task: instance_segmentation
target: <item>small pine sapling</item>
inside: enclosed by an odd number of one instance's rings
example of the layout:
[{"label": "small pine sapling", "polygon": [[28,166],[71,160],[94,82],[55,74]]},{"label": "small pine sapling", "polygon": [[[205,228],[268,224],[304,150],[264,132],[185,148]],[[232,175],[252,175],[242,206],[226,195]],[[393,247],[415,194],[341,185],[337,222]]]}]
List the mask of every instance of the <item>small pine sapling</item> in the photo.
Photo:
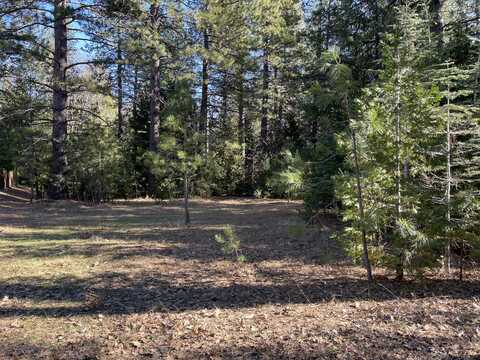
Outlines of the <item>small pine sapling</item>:
[{"label": "small pine sapling", "polygon": [[215,234],[215,241],[221,246],[222,252],[226,255],[234,255],[236,261],[243,263],[248,259],[243,255],[240,248],[241,244],[240,240],[236,234],[234,229],[229,225],[223,229],[223,234]]}]

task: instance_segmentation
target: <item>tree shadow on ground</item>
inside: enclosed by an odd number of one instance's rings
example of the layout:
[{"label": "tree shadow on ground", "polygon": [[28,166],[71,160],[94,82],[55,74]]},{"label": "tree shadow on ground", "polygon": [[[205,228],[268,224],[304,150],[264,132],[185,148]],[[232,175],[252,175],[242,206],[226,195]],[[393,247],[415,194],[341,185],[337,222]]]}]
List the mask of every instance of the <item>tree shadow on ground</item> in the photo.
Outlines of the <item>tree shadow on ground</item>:
[{"label": "tree shadow on ground", "polygon": [[[53,228],[71,226],[106,226],[114,229],[119,226],[126,229],[134,227],[143,227],[147,226],[160,227],[164,224],[184,225],[184,211],[179,201],[171,201],[164,205],[159,205],[153,202],[131,202],[126,205],[101,205],[97,207],[90,207],[80,203],[54,204],[40,205],[18,205],[11,209],[0,211],[0,226],[8,226],[13,219],[21,218],[30,226],[40,228]],[[272,221],[279,224],[290,221],[298,212],[301,208],[300,204],[283,201],[251,201],[243,200],[238,202],[198,200],[191,200],[191,214],[193,227],[207,224],[212,226],[229,224],[241,226],[245,224],[250,225],[254,222],[261,225],[264,220],[268,223]]]},{"label": "tree shadow on ground", "polygon": [[[197,281],[187,278],[182,282],[179,273],[169,277],[163,274],[150,272],[136,275],[110,272],[83,279],[65,277],[49,282],[34,278],[0,285],[0,294],[13,300],[17,299],[28,300],[35,302],[43,301],[76,302],[73,306],[25,307],[15,307],[15,301],[0,309],[0,316],[61,316],[101,314],[120,314],[143,313],[151,311],[164,312],[178,312],[207,309],[231,309],[248,308],[268,304],[310,304],[330,301],[351,302],[362,300],[382,301],[404,299],[431,298],[472,299],[480,294],[480,283],[476,281],[459,282],[452,280],[441,280],[418,282],[398,282],[384,279],[369,290],[368,283],[363,279],[352,277],[345,277],[308,279],[302,282],[295,278],[285,279],[276,283],[258,281],[246,283],[229,281],[223,284],[216,281],[212,274],[204,273],[204,278],[213,280],[202,282],[200,277]],[[89,297],[93,297],[95,302],[91,303]]]},{"label": "tree shadow on ground", "polygon": [[[64,256],[81,256],[88,257],[101,256],[114,260],[138,257],[169,257],[181,260],[196,260],[205,262],[221,260],[226,257],[214,239],[216,234],[222,233],[222,229],[200,228],[192,227],[183,229],[157,229],[125,233],[106,230],[102,233],[94,232],[75,232],[67,234],[29,233],[20,235],[14,234],[0,234],[0,240],[12,241],[14,245],[0,243],[0,250],[17,259],[44,258],[54,258]],[[256,227],[245,227],[236,231],[241,241],[241,249],[249,261],[257,261],[291,259],[297,259],[307,263],[316,263],[321,264],[340,261],[344,259],[337,245],[333,243],[328,244],[324,239],[330,235],[313,232],[296,239],[288,235],[288,230],[284,229],[283,233],[271,240],[266,233],[258,239],[248,234],[255,234]]]},{"label": "tree shadow on ground", "polygon": [[[330,273],[323,267],[320,274],[298,272],[295,263],[308,264],[328,263],[327,252],[335,253],[335,249],[326,250],[320,243],[322,236],[329,247],[328,236],[335,227],[336,223],[329,223],[330,227],[322,233],[314,232],[297,238],[288,235],[289,224],[298,206],[284,202],[221,203],[205,201],[193,203],[192,209],[197,212],[197,223],[188,228],[164,219],[169,215],[181,218],[179,205],[175,203],[154,206],[150,203],[125,206],[102,206],[90,208],[78,203],[70,208],[53,205],[46,216],[42,213],[32,220],[32,228],[62,227],[64,219],[55,217],[62,214],[76,221],[68,234],[43,233],[17,234],[8,232],[0,234],[0,239],[13,241],[0,248],[6,258],[54,258],[60,256],[98,258],[112,269],[118,260],[136,258],[152,262],[129,263],[140,268],[128,268],[128,273],[111,271],[96,273],[87,278],[63,277],[49,279],[21,277],[0,285],[0,294],[14,300],[0,307],[0,316],[31,315],[50,316],[84,315],[101,313],[118,314],[142,313],[150,311],[181,311],[221,308],[230,309],[252,307],[265,304],[296,304],[340,301],[408,299],[443,296],[458,299],[471,299],[480,293],[479,283],[438,280],[421,283],[399,283],[383,280],[369,292],[367,281],[344,272]],[[249,263],[245,265],[253,272],[247,280],[238,275],[235,267],[214,268],[217,262],[226,258],[212,239],[223,224],[233,224],[236,228]],[[106,222],[100,222],[105,217],[124,216],[135,219],[147,216],[149,223],[157,219],[154,227],[141,227]],[[170,269],[168,275],[155,268],[162,261],[174,262],[178,259],[188,261],[188,276],[183,276],[181,268]],[[19,305],[14,299],[22,299],[34,302],[48,301],[77,303],[67,306],[51,303],[48,307]],[[83,216],[102,229],[80,231]],[[261,266],[262,260],[293,260],[272,268]],[[22,235],[30,242],[38,242],[40,246],[21,245]],[[97,302],[89,302],[86,293],[94,292]],[[19,216],[31,215],[33,210],[24,208]],[[187,265],[179,261],[178,266]],[[0,217],[0,224],[6,220]]]},{"label": "tree shadow on ground", "polygon": [[[69,255],[74,256],[108,256],[114,260],[120,258],[148,256],[167,256],[185,260],[215,261],[224,257],[214,240],[214,236],[221,232],[225,225],[233,226],[241,240],[244,253],[252,261],[295,259],[310,263],[324,263],[334,258],[343,258],[337,245],[330,240],[330,234],[338,228],[338,223],[333,219],[327,219],[321,228],[308,229],[301,235],[290,235],[291,226],[302,222],[297,213],[298,205],[279,201],[255,203],[218,203],[205,201],[193,203],[192,210],[193,225],[183,226],[183,210],[175,201],[167,206],[152,205],[142,206],[133,202],[134,206],[104,206],[92,209],[76,203],[72,208],[53,206],[50,213],[47,207],[40,215],[31,209],[20,209],[15,216],[20,216],[28,227],[21,233],[3,231],[0,235],[0,239],[15,243],[15,247],[8,243],[0,248],[18,258],[56,257]],[[5,212],[0,211],[0,226],[9,222],[1,216]],[[39,243],[34,246],[30,244],[23,246],[22,242]],[[125,246],[117,243],[112,245],[112,242],[123,242]],[[133,248],[131,243],[137,243]]]}]

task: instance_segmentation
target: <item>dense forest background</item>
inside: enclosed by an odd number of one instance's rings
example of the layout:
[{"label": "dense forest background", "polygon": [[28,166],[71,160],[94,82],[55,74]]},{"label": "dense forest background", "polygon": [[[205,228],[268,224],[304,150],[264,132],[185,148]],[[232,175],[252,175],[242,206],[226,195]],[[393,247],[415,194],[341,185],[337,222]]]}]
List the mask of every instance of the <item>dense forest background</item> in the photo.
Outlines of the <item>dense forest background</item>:
[{"label": "dense forest background", "polygon": [[480,128],[478,100],[480,69],[480,0],[322,0],[309,2],[294,0],[98,0],[0,0],[0,164],[6,188],[15,182],[32,189],[32,197],[100,202],[118,198],[166,198],[229,195],[304,199],[304,218],[311,224],[321,212],[336,212],[346,224],[338,239],[353,258],[364,263],[371,279],[370,263],[394,268],[399,279],[407,270],[419,273],[426,268],[442,266],[448,272],[453,261],[462,269],[465,260],[477,258],[480,247]]}]

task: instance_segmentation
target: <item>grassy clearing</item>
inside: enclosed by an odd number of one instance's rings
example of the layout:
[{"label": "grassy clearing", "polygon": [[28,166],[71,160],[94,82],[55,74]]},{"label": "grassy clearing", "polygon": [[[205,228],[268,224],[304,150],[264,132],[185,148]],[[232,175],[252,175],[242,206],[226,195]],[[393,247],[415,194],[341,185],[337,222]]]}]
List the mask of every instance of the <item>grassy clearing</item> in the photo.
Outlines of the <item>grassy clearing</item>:
[{"label": "grassy clearing", "polygon": [[[380,284],[369,292],[362,269],[349,264],[328,237],[337,225],[332,219],[325,219],[321,230],[310,230],[299,236],[288,230],[296,223],[299,204],[279,201],[242,200],[197,200],[192,203],[192,226],[184,227],[181,203],[129,202],[93,207],[75,203],[32,205],[3,202],[0,212],[0,359],[7,359],[380,359],[473,359],[480,354],[480,288],[477,273],[470,272],[468,281],[461,283],[436,276],[421,282],[392,283],[380,270]],[[249,260],[244,264],[236,263],[225,257],[212,238],[227,225],[232,225],[242,242],[242,250]]]}]

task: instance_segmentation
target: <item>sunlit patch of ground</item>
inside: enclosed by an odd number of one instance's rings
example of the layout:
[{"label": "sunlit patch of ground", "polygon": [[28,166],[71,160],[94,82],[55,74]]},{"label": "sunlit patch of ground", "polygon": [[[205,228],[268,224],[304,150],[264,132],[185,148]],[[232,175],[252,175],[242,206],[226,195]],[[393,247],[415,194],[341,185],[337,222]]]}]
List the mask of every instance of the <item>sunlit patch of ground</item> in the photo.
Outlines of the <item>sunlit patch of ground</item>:
[{"label": "sunlit patch of ground", "polygon": [[[142,200],[94,206],[73,202],[34,204],[2,202],[0,209],[0,359],[358,359],[477,359],[480,353],[480,290],[478,274],[471,271],[466,282],[436,277],[422,281],[398,283],[390,281],[380,269],[381,281],[369,290],[362,269],[348,263],[329,236],[339,226],[333,218],[323,218],[321,228],[307,230],[303,235],[292,235],[291,226],[301,223],[298,214],[301,203],[267,200],[212,199],[192,201],[192,226],[184,226],[181,202],[159,202]],[[213,239],[227,225],[231,225],[240,237],[247,263],[238,263],[223,254]]]}]

